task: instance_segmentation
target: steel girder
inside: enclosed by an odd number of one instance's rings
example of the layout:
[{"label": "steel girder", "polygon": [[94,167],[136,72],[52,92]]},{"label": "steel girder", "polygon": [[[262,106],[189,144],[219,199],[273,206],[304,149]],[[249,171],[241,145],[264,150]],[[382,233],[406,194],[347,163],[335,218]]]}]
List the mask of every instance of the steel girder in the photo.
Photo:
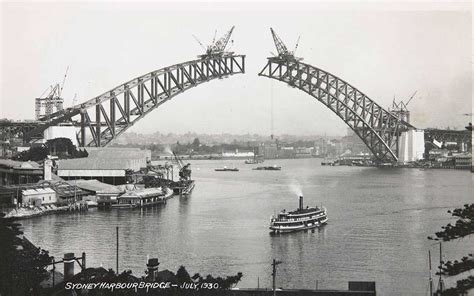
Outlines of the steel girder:
[{"label": "steel girder", "polygon": [[106,145],[160,105],[177,95],[200,84],[217,78],[222,79],[231,75],[245,72],[245,55],[223,55],[185,62],[161,69],[136,78],[116,87],[105,93],[85,102],[70,108],[54,113],[50,116],[41,118],[41,120],[49,122],[42,129],[68,121],[78,121],[81,129],[77,135],[80,146],[91,146],[102,147]]},{"label": "steel girder", "polygon": [[330,73],[310,65],[294,60],[275,57],[269,58],[266,65],[258,75],[275,79],[284,82],[305,92],[315,98],[339,116],[363,141],[379,161],[388,161],[392,162],[398,160],[398,139],[401,132],[413,127],[408,123],[401,120],[396,116],[383,108],[360,91],[345,81]]}]

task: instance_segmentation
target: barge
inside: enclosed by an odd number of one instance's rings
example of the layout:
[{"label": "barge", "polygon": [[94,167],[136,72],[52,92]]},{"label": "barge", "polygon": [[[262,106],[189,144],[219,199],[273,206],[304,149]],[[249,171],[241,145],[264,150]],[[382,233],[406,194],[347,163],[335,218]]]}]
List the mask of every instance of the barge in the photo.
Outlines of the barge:
[{"label": "barge", "polygon": [[255,170],[281,170],[281,167],[279,166],[274,165],[272,166],[262,166],[254,168],[252,169]]}]

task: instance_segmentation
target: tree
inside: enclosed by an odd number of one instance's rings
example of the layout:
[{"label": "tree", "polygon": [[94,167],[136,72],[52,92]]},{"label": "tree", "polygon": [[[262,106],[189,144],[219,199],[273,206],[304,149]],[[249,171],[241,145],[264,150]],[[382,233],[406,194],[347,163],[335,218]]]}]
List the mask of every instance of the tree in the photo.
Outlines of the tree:
[{"label": "tree", "polygon": [[[449,241],[460,239],[470,235],[474,234],[474,204],[465,204],[463,208],[457,208],[452,211],[447,211],[454,217],[460,218],[452,226],[451,222],[442,228],[443,230],[435,233],[436,237],[428,237],[428,239],[436,240]],[[440,271],[436,275],[451,276],[455,276],[474,269],[474,257],[472,253],[467,256],[464,256],[460,261],[456,260],[453,261],[441,262]],[[469,277],[457,281],[456,286],[442,291],[437,291],[435,295],[466,295],[466,292],[474,288],[474,276],[467,276]]]},{"label": "tree", "polygon": [[37,248],[25,239],[19,236],[23,233],[19,230],[20,224],[16,223],[11,219],[4,219],[4,214],[0,214],[0,294],[5,296],[14,295],[19,295],[38,294],[40,289],[39,285],[47,276],[46,265],[52,261],[47,251]]},{"label": "tree", "polygon": [[185,268],[184,266],[180,266],[176,274],[176,279],[179,285],[180,284],[192,281],[191,280],[191,278],[189,274]]},{"label": "tree", "polygon": [[72,142],[69,138],[56,138],[54,139],[48,140],[46,143],[46,147],[48,150],[49,154],[57,155],[60,156],[64,156],[72,158],[76,158],[87,157],[88,155],[86,151],[82,151],[77,149],[77,148]]},{"label": "tree", "polygon": [[67,158],[78,158],[87,157],[88,155],[87,151],[83,150],[78,150],[69,138],[55,138],[47,141],[45,145],[32,147],[28,150],[22,152],[17,155],[15,159],[22,161],[41,161],[47,158],[47,156],[52,154],[66,157]]},{"label": "tree", "polygon": [[243,275],[241,272],[238,272],[237,275],[233,276],[228,276],[224,278],[220,277],[216,278],[209,274],[204,278],[198,273],[195,274],[192,278],[194,282],[198,284],[205,283],[214,283],[218,284],[219,289],[222,290],[227,290],[235,286],[241,279]]},{"label": "tree", "polygon": [[194,150],[197,150],[200,146],[201,145],[200,142],[199,138],[195,138],[193,141],[192,146]]},{"label": "tree", "polygon": [[20,152],[15,158],[16,160],[25,161],[41,161],[45,159],[47,157],[48,153],[48,148],[44,146],[35,146],[33,147],[32,147],[28,150]]}]

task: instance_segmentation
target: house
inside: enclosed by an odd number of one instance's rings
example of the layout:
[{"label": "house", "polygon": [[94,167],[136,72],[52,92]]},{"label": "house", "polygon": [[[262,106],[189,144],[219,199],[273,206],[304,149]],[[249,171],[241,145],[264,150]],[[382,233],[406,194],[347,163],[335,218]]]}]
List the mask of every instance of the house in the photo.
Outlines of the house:
[{"label": "house", "polygon": [[28,204],[38,206],[50,204],[55,204],[57,201],[57,195],[55,191],[52,189],[47,187],[45,188],[35,188],[22,190],[22,203],[24,204]]}]

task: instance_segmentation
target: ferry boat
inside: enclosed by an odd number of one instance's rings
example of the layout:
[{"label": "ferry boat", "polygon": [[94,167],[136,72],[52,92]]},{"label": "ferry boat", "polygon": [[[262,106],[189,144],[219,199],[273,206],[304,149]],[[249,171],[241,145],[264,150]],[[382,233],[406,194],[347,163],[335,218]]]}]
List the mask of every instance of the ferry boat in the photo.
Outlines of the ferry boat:
[{"label": "ferry boat", "polygon": [[322,207],[309,207],[303,208],[303,196],[299,196],[299,208],[293,211],[288,212],[284,210],[279,213],[277,217],[273,216],[271,217],[270,226],[270,230],[274,233],[284,233],[315,228],[326,224],[328,220],[326,208]]},{"label": "ferry boat", "polygon": [[225,166],[222,168],[216,168],[215,171],[239,171],[239,169],[234,167],[235,168],[228,168]]}]

